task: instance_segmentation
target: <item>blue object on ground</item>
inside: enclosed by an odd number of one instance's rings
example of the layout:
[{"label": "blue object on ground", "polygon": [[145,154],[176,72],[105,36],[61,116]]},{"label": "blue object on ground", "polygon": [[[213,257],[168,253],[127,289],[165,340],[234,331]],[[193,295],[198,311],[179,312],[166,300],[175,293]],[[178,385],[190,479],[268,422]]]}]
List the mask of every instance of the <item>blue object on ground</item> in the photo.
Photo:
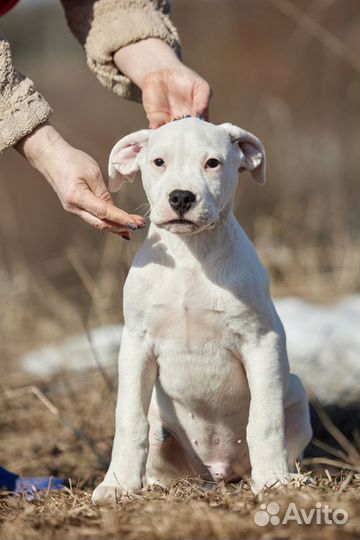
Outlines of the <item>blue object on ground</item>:
[{"label": "blue object on ground", "polygon": [[0,468],[0,490],[4,490],[12,492],[15,492],[16,486],[16,481],[19,477],[19,476],[1,467]]},{"label": "blue object on ground", "polygon": [[0,491],[3,490],[25,496],[30,499],[39,491],[48,491],[59,490],[65,487],[65,481],[59,478],[47,477],[21,477],[1,467],[0,468]]}]

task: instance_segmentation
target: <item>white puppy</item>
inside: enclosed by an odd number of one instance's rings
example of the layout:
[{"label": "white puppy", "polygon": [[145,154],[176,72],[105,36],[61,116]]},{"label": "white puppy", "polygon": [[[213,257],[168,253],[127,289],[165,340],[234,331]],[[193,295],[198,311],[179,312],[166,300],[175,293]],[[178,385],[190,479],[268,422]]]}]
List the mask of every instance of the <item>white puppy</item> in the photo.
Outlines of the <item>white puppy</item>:
[{"label": "white puppy", "polygon": [[121,139],[111,152],[109,167],[110,189],[117,190],[125,180],[132,182],[139,169],[151,208],[149,233],[130,270],[124,289],[124,328],[119,359],[119,382],[115,437],[110,467],[103,482],[94,491],[93,502],[100,504],[114,502],[122,491],[137,491],[146,483],[165,483],[176,478],[199,475],[206,480],[234,482],[251,471],[252,489],[256,493],[266,486],[287,483],[295,461],[311,438],[307,397],[300,380],[289,372],[284,330],[270,298],[268,277],[251,243],[233,215],[233,200],[238,181],[238,171],[249,170],[257,182],[263,183],[265,175],[265,153],[262,143],[253,135],[231,124],[214,125],[195,118],[188,118],[168,124],[156,130],[143,130]]}]

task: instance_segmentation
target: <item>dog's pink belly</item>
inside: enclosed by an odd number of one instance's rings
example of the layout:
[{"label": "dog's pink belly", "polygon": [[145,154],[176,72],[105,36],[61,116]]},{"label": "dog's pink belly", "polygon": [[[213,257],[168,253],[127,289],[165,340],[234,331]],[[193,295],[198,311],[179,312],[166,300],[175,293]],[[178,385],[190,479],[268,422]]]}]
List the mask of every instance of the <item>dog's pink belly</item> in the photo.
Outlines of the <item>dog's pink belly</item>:
[{"label": "dog's pink belly", "polygon": [[248,452],[240,457],[223,461],[217,461],[206,465],[212,478],[216,483],[223,480],[227,482],[237,482],[243,477],[249,473],[251,466]]},{"label": "dog's pink belly", "polygon": [[179,442],[185,453],[183,457],[184,461],[190,461],[195,474],[199,474],[206,479],[233,481],[238,479],[249,470],[248,448],[246,442],[246,429],[250,397],[246,376],[235,343],[236,336],[231,335],[227,321],[229,317],[223,309],[207,309],[201,306],[173,304],[153,304],[147,312],[146,328],[153,341],[159,367],[159,376],[151,410],[157,409],[156,415],[159,420]]},{"label": "dog's pink belly", "polygon": [[164,474],[170,469],[177,476],[186,477],[198,475],[204,480],[218,482],[223,480],[227,482],[237,482],[250,471],[249,453],[245,437],[234,442],[227,440],[225,434],[221,433],[221,429],[211,437],[206,437],[207,441],[199,432],[197,439],[189,439],[190,433],[186,434],[178,426],[166,427],[160,423],[150,421],[150,446],[153,450],[150,454],[154,457],[154,452],[160,452],[166,464]]},{"label": "dog's pink belly", "polygon": [[234,429],[229,435],[229,432],[222,430],[222,426],[215,425],[211,436],[204,437],[199,434],[198,438],[190,441],[191,447],[190,452],[194,452],[201,462],[206,468],[214,481],[218,481],[225,480],[229,482],[238,480],[249,471],[250,466],[248,449],[245,434],[245,430],[241,430],[241,437],[238,435],[240,430]]},{"label": "dog's pink belly", "polygon": [[[198,388],[190,372],[190,378],[195,384],[187,384],[173,376],[173,385],[168,386],[170,393],[174,393],[174,400],[164,391],[160,379],[157,383],[155,400],[151,407],[151,415],[156,406],[155,414],[163,426],[177,439],[184,451],[184,461],[191,462],[194,473],[208,480],[219,481],[223,479],[227,481],[236,481],[249,471],[250,467],[248,449],[246,441],[246,429],[248,416],[249,400],[248,390],[239,374],[233,373],[228,379],[227,387]],[[181,402],[175,398],[180,394]],[[182,464],[178,462],[179,470]]]}]

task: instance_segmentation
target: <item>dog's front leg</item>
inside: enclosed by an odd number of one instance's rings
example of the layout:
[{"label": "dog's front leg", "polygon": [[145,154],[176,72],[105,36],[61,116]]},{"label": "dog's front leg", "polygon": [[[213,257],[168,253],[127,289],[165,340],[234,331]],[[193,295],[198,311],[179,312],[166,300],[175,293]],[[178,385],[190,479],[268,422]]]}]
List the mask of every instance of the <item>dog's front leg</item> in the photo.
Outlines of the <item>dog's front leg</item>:
[{"label": "dog's front leg", "polygon": [[141,489],[147,459],[149,444],[148,438],[149,426],[147,415],[157,372],[156,362],[145,339],[133,334],[125,327],[123,332],[121,347],[119,355],[119,377],[115,432],[111,461],[108,471],[102,483],[95,489],[92,499],[95,504],[110,504],[115,502],[123,492],[135,491]]},{"label": "dog's front leg", "polygon": [[251,464],[252,490],[257,494],[262,488],[282,484],[286,484],[290,478],[288,467],[285,433],[284,396],[286,391],[288,375],[288,364],[286,352],[285,336],[274,331],[270,331],[260,336],[256,336],[246,340],[242,348],[243,360],[246,372],[251,396],[247,433],[247,439]]}]

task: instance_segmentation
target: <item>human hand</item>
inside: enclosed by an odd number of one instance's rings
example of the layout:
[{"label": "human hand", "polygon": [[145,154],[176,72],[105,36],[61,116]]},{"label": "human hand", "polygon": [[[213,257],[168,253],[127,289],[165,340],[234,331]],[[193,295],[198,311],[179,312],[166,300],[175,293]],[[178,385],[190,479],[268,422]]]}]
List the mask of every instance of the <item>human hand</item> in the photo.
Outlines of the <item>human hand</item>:
[{"label": "human hand", "polygon": [[130,231],[144,226],[144,220],[141,216],[128,214],[115,206],[103,179],[99,166],[90,156],[68,144],[50,124],[43,124],[22,140],[16,145],[16,149],[46,178],[57,194],[65,210],[79,216],[91,225],[100,230],[109,231],[126,239],[130,240]]},{"label": "human hand", "polygon": [[193,116],[201,115],[206,121],[208,118],[208,107],[210,96],[210,90],[208,84],[192,70],[180,63],[177,67],[158,70],[148,75],[144,80],[142,89],[143,93],[143,104],[149,123],[149,128],[156,128],[175,118],[179,118],[189,114]]},{"label": "human hand", "polygon": [[143,97],[143,104],[149,123],[150,128],[156,128],[160,126],[174,118],[179,118],[189,114],[193,116],[200,115],[207,119],[209,103],[211,96],[210,86],[203,78],[182,63],[177,57],[173,49],[160,39],[150,38],[119,49],[114,55],[114,60],[119,69],[141,88]]}]

